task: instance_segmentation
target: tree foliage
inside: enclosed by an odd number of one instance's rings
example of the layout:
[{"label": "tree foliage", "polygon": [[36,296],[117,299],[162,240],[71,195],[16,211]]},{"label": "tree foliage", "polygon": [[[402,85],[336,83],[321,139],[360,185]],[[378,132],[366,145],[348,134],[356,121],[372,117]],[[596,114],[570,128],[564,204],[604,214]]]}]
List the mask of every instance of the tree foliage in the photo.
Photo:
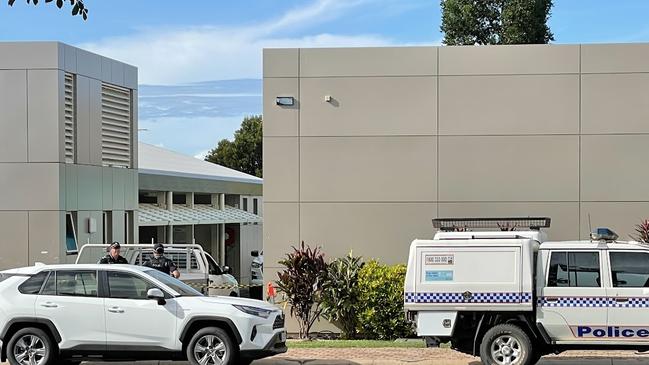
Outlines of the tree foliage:
[{"label": "tree foliage", "polygon": [[[60,9],[63,7],[65,2],[69,2],[71,7],[72,7],[71,12],[73,16],[82,16],[83,20],[87,20],[88,16],[88,9],[84,4],[83,0],[56,0],[56,4],[56,6]],[[29,4],[38,5],[39,0],[25,0]],[[8,0],[8,5],[13,6],[16,0]],[[55,1],[55,0],[44,0],[45,3],[50,3]]]},{"label": "tree foliage", "polygon": [[519,44],[545,44],[554,39],[553,35],[547,24],[553,4],[552,0],[441,0],[442,16],[441,30],[444,34],[444,44],[449,45]]},{"label": "tree foliage", "polygon": [[285,295],[290,306],[290,314],[298,320],[299,330],[299,338],[308,340],[311,327],[320,317],[322,313],[321,297],[325,281],[327,277],[327,266],[323,254],[318,247],[312,249],[303,242],[299,247],[293,247],[293,252],[287,254],[285,259],[279,262],[285,269],[278,273],[279,278],[277,285],[279,291]]},{"label": "tree foliage", "polygon": [[322,299],[323,311],[323,317],[331,322],[341,330],[343,339],[355,339],[357,332],[357,328],[359,325],[360,292],[359,279],[359,274],[363,264],[361,257],[354,257],[351,252],[348,256],[336,259],[328,265],[328,274],[323,289]]},{"label": "tree foliage", "polygon": [[218,144],[216,148],[211,150],[205,158],[206,161],[214,163],[259,177],[263,177],[262,156],[263,125],[261,116],[251,116],[244,118],[240,129],[235,132],[233,141],[226,139],[221,140]]}]

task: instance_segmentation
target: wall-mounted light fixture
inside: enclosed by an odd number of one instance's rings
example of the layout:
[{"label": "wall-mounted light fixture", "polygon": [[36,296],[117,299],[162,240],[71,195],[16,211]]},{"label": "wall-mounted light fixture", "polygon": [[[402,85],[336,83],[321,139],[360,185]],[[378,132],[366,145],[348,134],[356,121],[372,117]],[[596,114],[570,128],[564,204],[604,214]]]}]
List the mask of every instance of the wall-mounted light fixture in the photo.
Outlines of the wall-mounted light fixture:
[{"label": "wall-mounted light fixture", "polygon": [[324,97],[324,101],[329,103],[332,102],[332,97],[331,95],[327,95]]},{"label": "wall-mounted light fixture", "polygon": [[276,105],[283,106],[292,106],[295,104],[295,100],[294,97],[286,96],[279,96],[277,97],[276,98]]}]

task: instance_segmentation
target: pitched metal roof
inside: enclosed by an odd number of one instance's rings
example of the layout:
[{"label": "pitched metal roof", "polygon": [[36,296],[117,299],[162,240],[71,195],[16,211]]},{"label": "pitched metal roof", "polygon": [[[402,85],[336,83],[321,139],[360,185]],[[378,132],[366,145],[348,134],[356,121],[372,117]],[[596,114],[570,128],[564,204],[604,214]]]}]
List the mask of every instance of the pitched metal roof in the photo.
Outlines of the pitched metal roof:
[{"label": "pitched metal roof", "polygon": [[155,204],[139,204],[139,226],[184,225],[238,223],[261,223],[263,219],[259,216],[233,207],[227,206],[222,210],[210,205],[197,204],[192,208],[180,205],[174,205],[172,210],[168,210],[160,207]]},{"label": "pitched metal roof", "polygon": [[138,143],[138,167],[139,173],[158,175],[173,176],[214,180],[228,181],[258,184],[263,184],[263,179],[216,164],[201,160],[196,158],[159,147],[141,142]]}]

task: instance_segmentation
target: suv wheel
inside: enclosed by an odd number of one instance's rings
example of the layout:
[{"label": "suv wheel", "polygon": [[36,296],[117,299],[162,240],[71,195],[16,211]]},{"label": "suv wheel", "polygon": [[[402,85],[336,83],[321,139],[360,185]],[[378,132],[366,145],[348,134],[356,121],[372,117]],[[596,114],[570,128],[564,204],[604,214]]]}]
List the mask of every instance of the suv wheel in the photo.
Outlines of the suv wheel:
[{"label": "suv wheel", "polygon": [[200,330],[193,336],[187,348],[187,357],[192,365],[226,365],[234,363],[235,355],[235,348],[228,334],[220,328],[216,327],[208,327]]},{"label": "suv wheel", "polygon": [[495,326],[486,332],[483,338],[480,349],[480,357],[484,365],[529,365],[532,360],[532,346],[529,338],[525,332],[515,325],[504,324]]},{"label": "suv wheel", "polygon": [[53,356],[53,344],[48,335],[43,330],[36,328],[24,328],[15,333],[8,342],[7,349],[7,354],[10,364],[15,365],[45,365],[50,363]]}]

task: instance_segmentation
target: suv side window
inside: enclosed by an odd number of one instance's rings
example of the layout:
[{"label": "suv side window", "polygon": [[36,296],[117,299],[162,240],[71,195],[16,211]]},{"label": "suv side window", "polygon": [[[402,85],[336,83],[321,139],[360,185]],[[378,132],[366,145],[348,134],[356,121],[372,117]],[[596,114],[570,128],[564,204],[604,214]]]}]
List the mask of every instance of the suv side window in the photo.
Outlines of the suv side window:
[{"label": "suv side window", "polygon": [[44,271],[36,274],[32,276],[19,286],[19,291],[23,294],[38,294],[40,291],[43,284],[49,273],[48,271]]},{"label": "suv side window", "polygon": [[147,294],[148,290],[155,287],[150,283],[139,277],[128,273],[112,271],[108,271],[107,274],[108,279],[109,295],[110,298],[119,299],[147,299]]},{"label": "suv side window", "polygon": [[649,253],[633,252],[617,252],[611,251],[610,254],[612,277],[614,287],[640,288],[649,287]]},{"label": "suv side window", "polygon": [[547,287],[601,287],[600,262],[599,252],[552,252],[548,277]]},{"label": "suv side window", "polygon": [[[97,271],[56,271],[56,294],[59,296],[72,296],[93,297],[97,297],[98,291]],[[48,280],[47,291],[50,292],[52,291],[50,280]]]}]

